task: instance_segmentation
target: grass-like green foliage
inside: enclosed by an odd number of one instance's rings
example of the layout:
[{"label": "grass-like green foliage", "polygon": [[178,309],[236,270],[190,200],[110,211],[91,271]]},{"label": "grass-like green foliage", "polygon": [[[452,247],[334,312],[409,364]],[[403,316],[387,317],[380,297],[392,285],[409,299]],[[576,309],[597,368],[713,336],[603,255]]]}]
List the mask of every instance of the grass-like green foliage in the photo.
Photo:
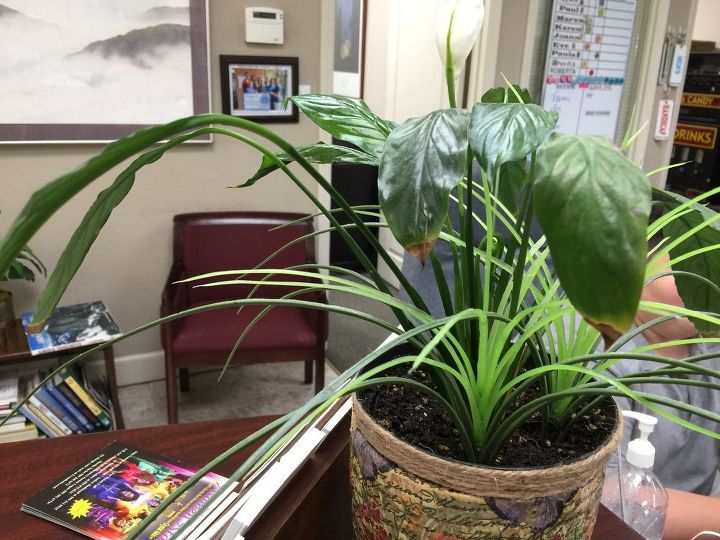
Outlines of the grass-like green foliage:
[{"label": "grass-like green foliage", "polygon": [[[201,470],[196,478],[257,440],[265,441],[231,477],[240,480],[305,423],[320,414],[338,396],[372,386],[403,383],[435,397],[446,408],[460,435],[467,461],[490,464],[503,444],[530,416],[542,418],[548,439],[562,437],[584,411],[610,396],[629,396],[659,415],[714,437],[718,434],[682,419],[673,409],[719,422],[720,414],[632,389],[640,382],[720,387],[716,382],[693,382],[687,374],[703,374],[716,381],[720,374],[702,365],[708,354],[677,361],[644,351],[617,353],[620,342],[603,353],[594,352],[601,337],[594,325],[606,325],[625,333],[630,328],[639,307],[660,316],[629,335],[676,317],[689,316],[711,341],[720,326],[718,215],[700,204],[706,195],[690,200],[657,189],[667,213],[648,228],[652,194],[646,175],[603,138],[554,134],[556,115],[528,102],[526,92],[514,87],[491,90],[469,111],[451,107],[397,125],[376,116],[362,101],[338,96],[307,95],[291,98],[304,114],[334,137],[357,145],[355,149],[323,144],[295,147],[271,131],[246,119],[216,114],[201,115],[150,128],[113,143],[83,165],[49,183],[33,195],[0,244],[0,275],[4,275],[23,247],[55,211],[108,170],[134,155],[134,160],[94,202],[70,240],[40,300],[35,322],[40,327],[58,302],[107,219],[131,189],[138,171],[178,144],[205,133],[233,138],[258,150],[263,157],[258,172],[241,187],[249,187],[277,169],[287,175],[329,221],[363,264],[366,277],[338,268],[305,265],[287,269],[245,269],[202,276],[204,286],[247,284],[297,287],[297,291],[281,299],[250,298],[212,304],[166,317],[126,333],[121,340],[156,325],[201,311],[253,304],[302,306],[337,312],[371,321],[398,335],[390,342],[364,358],[302,407],[240,442]],[[446,315],[436,319],[373,234],[373,227],[389,227],[403,245],[433,267]],[[361,163],[379,166],[380,207],[351,208],[312,163]],[[303,292],[344,290],[388,305],[400,321],[401,329],[362,312],[300,299]],[[686,308],[639,302],[641,291],[661,257],[668,253]],[[347,231],[355,228],[372,244],[411,297],[409,304],[393,297],[373,265]],[[431,374],[436,390],[405,378],[385,375],[386,369],[400,364],[412,369],[421,365]],[[454,268],[453,286],[449,283],[432,248],[437,238],[451,243]],[[645,359],[647,369],[618,379],[606,371],[624,358]],[[377,365],[376,358],[400,343],[412,343],[419,353]],[[297,169],[329,194],[339,208],[331,212],[298,177]],[[539,389],[539,396],[515,411],[511,406],[530,385]],[[662,228],[668,238],[648,258],[647,239]],[[461,222],[455,229],[448,219],[448,205],[457,203]],[[145,520],[146,525],[185,489],[186,483]],[[538,238],[530,234],[534,215],[544,234]],[[337,213],[347,214],[351,223],[340,225]],[[473,162],[479,163],[479,177],[472,176]],[[79,362],[93,350],[65,363]],[[318,274],[321,269],[333,270],[332,276]],[[484,233],[477,235],[473,224],[479,224]]]}]

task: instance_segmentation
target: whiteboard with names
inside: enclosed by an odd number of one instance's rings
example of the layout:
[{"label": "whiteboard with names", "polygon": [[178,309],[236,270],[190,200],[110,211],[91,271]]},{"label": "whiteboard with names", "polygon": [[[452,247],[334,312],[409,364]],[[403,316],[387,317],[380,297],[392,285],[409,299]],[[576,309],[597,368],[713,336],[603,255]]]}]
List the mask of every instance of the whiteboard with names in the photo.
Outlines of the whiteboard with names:
[{"label": "whiteboard with names", "polygon": [[605,136],[613,140],[616,130],[631,44],[636,10],[636,0],[555,0],[553,10],[548,45],[542,103],[544,108],[560,113],[556,130],[564,133]]}]

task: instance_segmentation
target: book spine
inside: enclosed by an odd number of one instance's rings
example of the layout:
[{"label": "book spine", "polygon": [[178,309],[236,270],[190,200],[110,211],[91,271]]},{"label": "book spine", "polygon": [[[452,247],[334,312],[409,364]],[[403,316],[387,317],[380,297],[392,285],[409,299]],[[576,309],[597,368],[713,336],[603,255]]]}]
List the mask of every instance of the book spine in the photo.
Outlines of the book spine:
[{"label": "book spine", "polygon": [[41,421],[45,422],[48,427],[56,433],[56,436],[65,436],[69,430],[69,429],[61,427],[57,424],[55,420],[49,416],[42,410],[30,402],[28,405],[30,409]]},{"label": "book spine", "polygon": [[31,396],[29,401],[33,405],[48,418],[57,429],[64,435],[71,435],[72,431],[46,406],[38,399],[37,395]]},{"label": "book spine", "polygon": [[72,390],[62,378],[59,378],[59,381],[56,381],[55,386],[82,414],[91,424],[97,428],[101,428],[102,424],[98,418],[94,415]]},{"label": "book spine", "polygon": [[70,416],[45,387],[40,387],[35,394],[42,403],[55,414],[55,416],[61,420],[73,433],[83,433],[84,431]]},{"label": "book spine", "polygon": [[52,382],[48,382],[45,387],[60,405],[64,409],[67,411],[72,419],[87,432],[94,431],[95,427],[82,414]]},{"label": "book spine", "polygon": [[24,416],[31,422],[39,429],[49,437],[54,437],[59,436],[59,433],[52,429],[51,424],[46,423],[46,421],[41,418],[39,414],[38,414],[30,408],[29,404],[26,404],[20,407],[20,413]]},{"label": "book spine", "polygon": [[67,370],[63,370],[61,374],[63,378],[68,385],[78,397],[100,421],[102,425],[109,428],[111,425],[110,417],[104,412],[94,400]]},{"label": "book spine", "polygon": [[66,433],[49,417],[40,409],[30,402],[26,404],[30,411],[32,413],[52,431],[54,432],[54,436],[64,436]]}]

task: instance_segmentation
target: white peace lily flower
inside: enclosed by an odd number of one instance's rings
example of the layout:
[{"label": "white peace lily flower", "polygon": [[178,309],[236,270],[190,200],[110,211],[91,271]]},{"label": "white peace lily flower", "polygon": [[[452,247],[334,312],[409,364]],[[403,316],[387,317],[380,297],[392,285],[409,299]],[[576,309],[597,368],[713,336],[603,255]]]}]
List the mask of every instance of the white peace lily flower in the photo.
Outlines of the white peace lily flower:
[{"label": "white peace lily flower", "polygon": [[[484,16],[484,7],[483,0],[448,0],[440,11],[437,22],[436,31],[436,41],[443,65],[446,65],[447,51],[447,40],[448,32],[451,32],[450,44],[454,76],[457,78],[480,32]],[[452,29],[449,28],[452,17]]]}]

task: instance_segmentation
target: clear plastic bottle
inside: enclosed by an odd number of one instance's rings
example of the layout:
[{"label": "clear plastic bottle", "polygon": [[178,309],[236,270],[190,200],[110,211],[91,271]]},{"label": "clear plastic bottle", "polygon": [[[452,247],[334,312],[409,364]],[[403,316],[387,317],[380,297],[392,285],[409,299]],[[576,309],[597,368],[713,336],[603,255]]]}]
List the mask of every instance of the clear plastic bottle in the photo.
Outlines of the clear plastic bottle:
[{"label": "clear plastic bottle", "polygon": [[650,540],[661,540],[668,504],[668,494],[652,470],[656,451],[648,438],[658,420],[649,415],[632,411],[621,411],[625,417],[636,419],[639,423],[640,436],[629,443],[626,457],[619,456],[618,469],[608,471],[602,499],[603,503],[644,538]]}]

